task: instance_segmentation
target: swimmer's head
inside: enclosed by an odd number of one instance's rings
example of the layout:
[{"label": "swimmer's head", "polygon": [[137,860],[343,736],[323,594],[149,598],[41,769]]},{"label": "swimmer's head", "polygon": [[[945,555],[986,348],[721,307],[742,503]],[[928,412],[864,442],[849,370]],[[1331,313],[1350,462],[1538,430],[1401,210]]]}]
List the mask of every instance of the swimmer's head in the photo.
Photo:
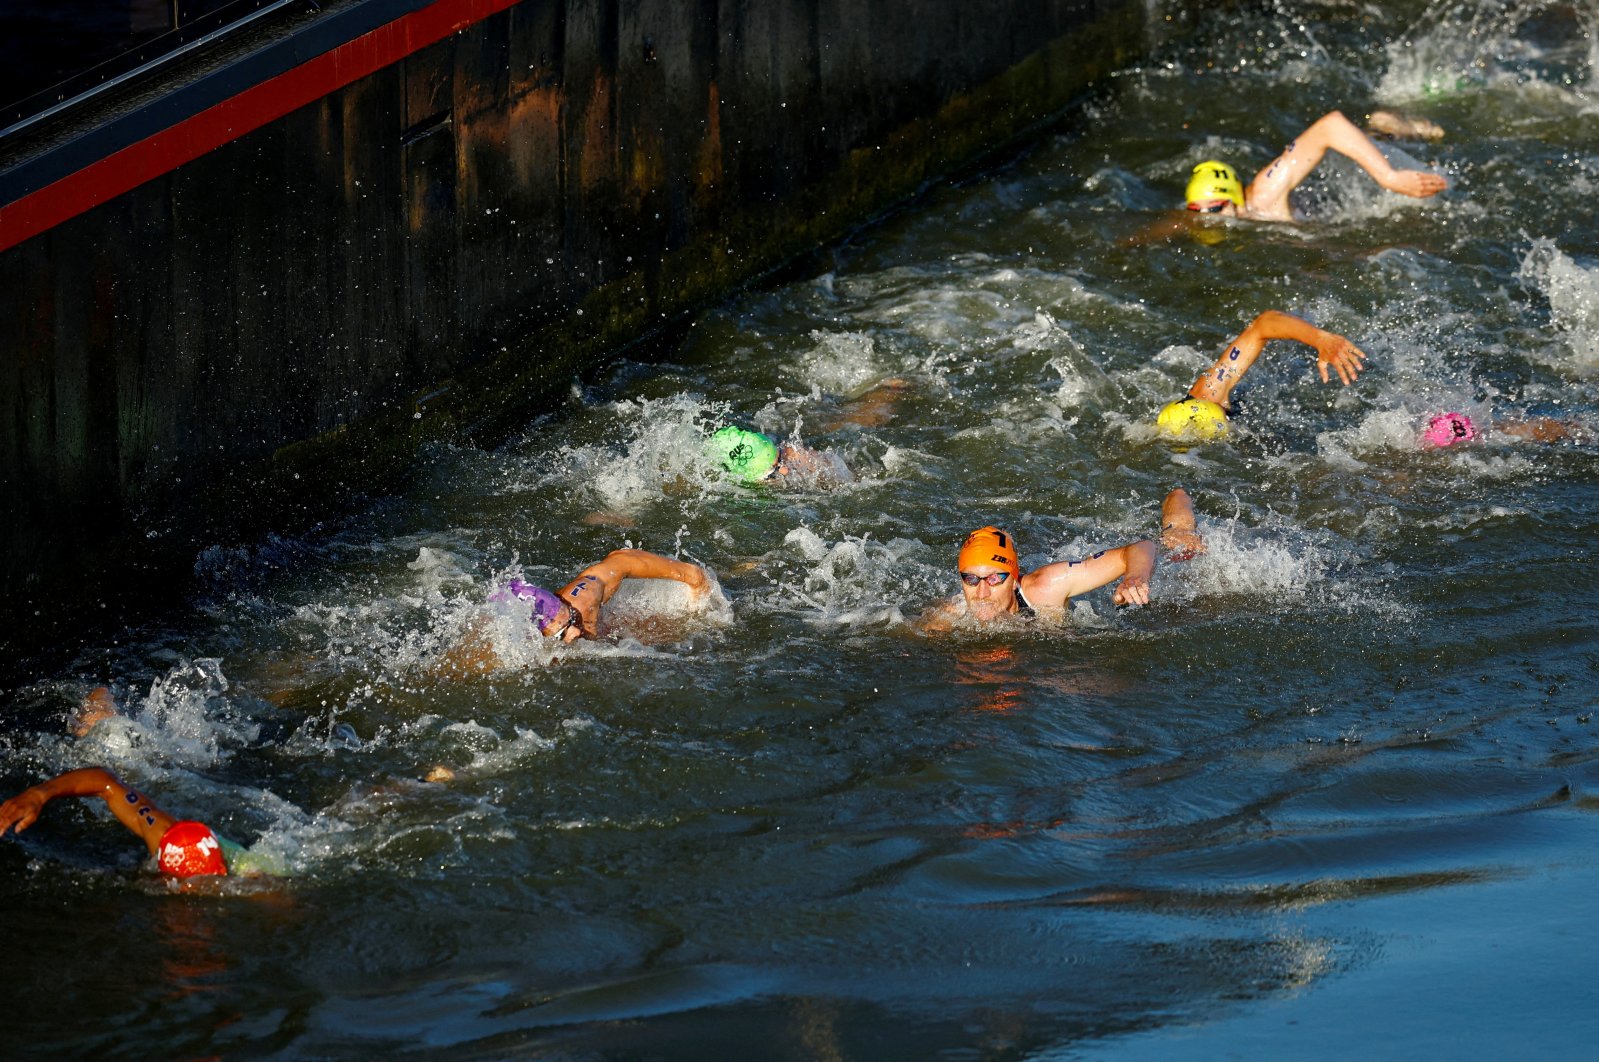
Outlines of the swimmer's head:
[{"label": "swimmer's head", "polygon": [[167,829],[158,842],[157,855],[160,870],[168,876],[182,878],[204,875],[226,875],[228,870],[221,848],[221,844],[214,833],[204,824],[193,821],[178,821]]},{"label": "swimmer's head", "polygon": [[489,595],[490,602],[502,602],[514,599],[529,602],[532,610],[531,619],[542,634],[547,636],[556,632],[557,623],[571,610],[556,594],[541,587],[526,583],[519,579],[511,579],[499,590]]},{"label": "swimmer's head", "polygon": [[760,481],[771,475],[777,467],[779,455],[777,446],[773,440],[764,434],[729,425],[715,432],[706,442],[707,454],[735,478],[748,482]]},{"label": "swimmer's head", "polygon": [[1243,188],[1235,171],[1230,165],[1212,160],[1203,162],[1194,167],[1185,195],[1188,210],[1207,212],[1219,212],[1229,202],[1240,209],[1244,207]]},{"label": "swimmer's head", "polygon": [[983,565],[1007,568],[1013,576],[1019,575],[1019,561],[1012,537],[994,526],[987,526],[970,533],[963,542],[958,555],[957,565],[962,572]]},{"label": "swimmer's head", "polygon": [[1230,428],[1226,413],[1219,404],[1212,401],[1190,397],[1169,403],[1159,412],[1156,423],[1159,433],[1170,438],[1185,439],[1215,440],[1227,437]]},{"label": "swimmer's head", "polygon": [[1458,442],[1469,442],[1476,438],[1477,433],[1469,416],[1460,412],[1448,412],[1431,417],[1423,434],[1423,442],[1436,447],[1448,446]]},{"label": "swimmer's head", "polygon": [[1017,552],[1012,537],[998,528],[987,526],[971,533],[964,541],[959,551],[957,564],[962,582],[962,594],[969,610],[976,619],[985,621],[1011,608],[1020,574]]}]

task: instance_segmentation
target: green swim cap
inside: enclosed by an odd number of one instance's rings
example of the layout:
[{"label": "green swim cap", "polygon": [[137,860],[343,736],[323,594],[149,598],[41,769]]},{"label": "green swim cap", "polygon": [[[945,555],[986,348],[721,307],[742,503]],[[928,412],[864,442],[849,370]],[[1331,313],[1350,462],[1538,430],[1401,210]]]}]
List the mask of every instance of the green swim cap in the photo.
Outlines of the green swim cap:
[{"label": "green swim cap", "polygon": [[778,463],[778,448],[774,441],[766,435],[730,425],[722,428],[713,434],[707,442],[708,455],[736,478],[749,482],[758,481],[767,477]]}]

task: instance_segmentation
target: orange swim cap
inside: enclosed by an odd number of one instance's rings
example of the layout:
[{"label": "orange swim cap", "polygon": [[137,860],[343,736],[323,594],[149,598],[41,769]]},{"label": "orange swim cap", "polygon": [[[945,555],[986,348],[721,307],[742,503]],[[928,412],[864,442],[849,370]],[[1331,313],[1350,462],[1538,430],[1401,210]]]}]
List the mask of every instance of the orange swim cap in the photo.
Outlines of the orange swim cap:
[{"label": "orange swim cap", "polygon": [[1018,558],[1013,539],[1006,533],[991,525],[972,532],[964,541],[958,555],[958,569],[964,571],[971,565],[988,564],[1003,566],[1008,569],[1014,577],[1020,575]]}]

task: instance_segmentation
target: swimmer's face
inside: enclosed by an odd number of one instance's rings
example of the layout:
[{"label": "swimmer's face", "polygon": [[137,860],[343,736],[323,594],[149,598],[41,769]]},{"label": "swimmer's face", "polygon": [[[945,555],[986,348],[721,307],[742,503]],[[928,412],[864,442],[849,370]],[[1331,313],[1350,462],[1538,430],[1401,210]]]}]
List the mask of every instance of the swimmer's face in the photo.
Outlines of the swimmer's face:
[{"label": "swimmer's face", "polygon": [[1016,579],[1007,568],[991,564],[974,564],[960,572],[962,594],[970,614],[980,622],[987,622],[1011,611],[1015,604]]},{"label": "swimmer's face", "polygon": [[1198,213],[1215,214],[1231,217],[1237,217],[1237,206],[1230,200],[1224,199],[1201,202],[1189,203],[1187,209]]},{"label": "swimmer's face", "polygon": [[583,636],[583,621],[580,613],[570,605],[563,602],[562,607],[563,611],[544,633],[546,637],[557,638],[566,644]]},{"label": "swimmer's face", "polygon": [[815,453],[802,446],[798,446],[788,442],[779,445],[777,463],[769,475],[773,477],[787,477],[793,475],[810,475],[817,473],[817,459]]}]

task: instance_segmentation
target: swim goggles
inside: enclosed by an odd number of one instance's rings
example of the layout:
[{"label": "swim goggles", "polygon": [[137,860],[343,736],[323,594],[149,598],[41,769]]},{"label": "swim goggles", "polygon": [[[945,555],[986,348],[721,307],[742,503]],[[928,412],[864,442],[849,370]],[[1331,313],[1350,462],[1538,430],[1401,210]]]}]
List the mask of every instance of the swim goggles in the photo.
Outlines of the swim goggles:
[{"label": "swim goggles", "polygon": [[1000,571],[985,576],[967,572],[959,573],[962,580],[967,586],[973,587],[985,582],[990,586],[1000,586],[1010,577],[1009,571]]},{"label": "swim goggles", "polygon": [[560,639],[568,629],[574,626],[578,629],[578,638],[583,637],[585,630],[579,610],[573,604],[563,601],[568,610],[568,616],[565,623],[553,631],[547,632],[545,636]]},{"label": "swim goggles", "polygon": [[1191,203],[1187,204],[1187,209],[1191,211],[1210,213],[1215,213],[1222,212],[1231,201],[1224,199],[1213,201],[1205,205],[1197,203]]}]

